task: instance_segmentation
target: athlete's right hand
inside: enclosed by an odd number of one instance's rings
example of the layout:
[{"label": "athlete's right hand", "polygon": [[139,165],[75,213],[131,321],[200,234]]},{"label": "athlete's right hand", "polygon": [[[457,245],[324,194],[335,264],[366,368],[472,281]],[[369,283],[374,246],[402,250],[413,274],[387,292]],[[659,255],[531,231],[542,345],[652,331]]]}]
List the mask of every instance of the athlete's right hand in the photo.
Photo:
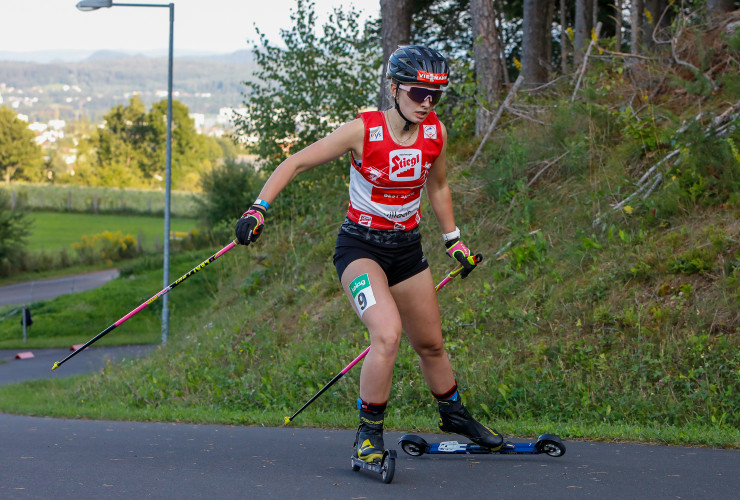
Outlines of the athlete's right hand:
[{"label": "athlete's right hand", "polygon": [[466,245],[458,238],[457,238],[445,243],[448,256],[458,261],[462,266],[462,271],[460,274],[462,279],[466,278],[477,265],[479,261],[476,255],[473,255]]},{"label": "athlete's right hand", "polygon": [[243,214],[236,224],[235,229],[235,234],[239,244],[248,245],[258,239],[264,227],[264,216],[266,212],[265,206],[257,205],[252,205],[248,211]]}]

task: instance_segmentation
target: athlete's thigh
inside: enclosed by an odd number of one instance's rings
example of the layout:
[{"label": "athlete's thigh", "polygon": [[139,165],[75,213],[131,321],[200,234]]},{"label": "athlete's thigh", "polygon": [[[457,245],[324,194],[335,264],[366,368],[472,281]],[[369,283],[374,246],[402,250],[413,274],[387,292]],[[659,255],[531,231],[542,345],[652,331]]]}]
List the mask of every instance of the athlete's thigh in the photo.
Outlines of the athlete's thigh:
[{"label": "athlete's thigh", "polygon": [[401,318],[404,330],[411,343],[414,347],[421,347],[442,342],[441,322],[434,282],[429,268],[395,285],[390,289]]},{"label": "athlete's thigh", "polygon": [[400,331],[401,321],[394,299],[390,291],[385,273],[376,261],[365,258],[360,258],[350,263],[343,272],[341,279],[342,286],[355,311],[372,334],[376,331],[391,328]]}]

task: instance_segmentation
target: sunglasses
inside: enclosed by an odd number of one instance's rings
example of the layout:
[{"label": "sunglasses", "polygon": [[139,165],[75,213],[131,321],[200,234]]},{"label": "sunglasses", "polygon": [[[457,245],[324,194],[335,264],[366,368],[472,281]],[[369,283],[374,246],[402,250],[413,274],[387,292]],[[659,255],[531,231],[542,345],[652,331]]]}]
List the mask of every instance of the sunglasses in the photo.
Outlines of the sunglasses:
[{"label": "sunglasses", "polygon": [[399,89],[407,91],[409,98],[413,101],[419,103],[423,103],[426,99],[430,99],[431,105],[434,106],[439,102],[444,92],[442,89],[433,89],[424,87],[410,86],[402,84],[398,84]]}]

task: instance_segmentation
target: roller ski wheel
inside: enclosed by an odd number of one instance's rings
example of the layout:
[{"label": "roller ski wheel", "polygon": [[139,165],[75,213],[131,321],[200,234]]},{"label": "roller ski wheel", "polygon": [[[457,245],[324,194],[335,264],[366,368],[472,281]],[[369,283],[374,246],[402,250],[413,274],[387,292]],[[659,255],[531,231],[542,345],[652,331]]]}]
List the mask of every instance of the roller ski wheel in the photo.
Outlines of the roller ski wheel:
[{"label": "roller ski wheel", "polygon": [[411,456],[417,457],[426,454],[500,454],[504,455],[523,454],[528,454],[532,455],[543,454],[554,457],[562,457],[567,449],[558,436],[551,434],[543,434],[533,443],[527,443],[505,442],[500,449],[494,450],[471,443],[463,443],[456,441],[449,441],[428,443],[425,439],[420,436],[412,434],[406,434],[399,439],[399,444],[404,452]]},{"label": "roller ski wheel", "polygon": [[544,434],[540,436],[535,444],[535,448],[539,450],[539,453],[543,453],[553,457],[559,457],[564,455],[566,451],[566,448],[559,437],[553,434]]},{"label": "roller ski wheel", "polygon": [[351,457],[351,466],[353,471],[365,470],[380,475],[383,483],[388,484],[392,482],[395,472],[395,463],[397,455],[395,450],[386,450],[383,455],[382,459],[380,463],[374,462],[365,462],[355,457]]},{"label": "roller ski wheel", "polygon": [[403,436],[399,442],[399,444],[404,452],[411,456],[421,456],[429,450],[429,445],[425,439],[417,435],[409,434]]}]

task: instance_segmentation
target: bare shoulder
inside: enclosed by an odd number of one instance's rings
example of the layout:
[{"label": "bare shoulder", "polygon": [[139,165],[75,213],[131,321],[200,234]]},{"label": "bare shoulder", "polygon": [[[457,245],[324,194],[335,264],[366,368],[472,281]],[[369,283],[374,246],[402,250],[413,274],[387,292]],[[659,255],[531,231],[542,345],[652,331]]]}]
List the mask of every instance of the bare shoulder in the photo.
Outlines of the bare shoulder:
[{"label": "bare shoulder", "polygon": [[342,129],[349,135],[358,136],[362,138],[364,134],[364,124],[362,118],[356,118],[344,124],[340,127],[340,131]]},{"label": "bare shoulder", "polygon": [[440,121],[440,126],[443,139],[446,143],[447,139],[447,129],[443,122]]},{"label": "bare shoulder", "polygon": [[361,158],[364,140],[364,124],[362,119],[357,118],[344,124],[333,132],[330,137],[334,136],[343,143],[347,145],[349,150]]}]

